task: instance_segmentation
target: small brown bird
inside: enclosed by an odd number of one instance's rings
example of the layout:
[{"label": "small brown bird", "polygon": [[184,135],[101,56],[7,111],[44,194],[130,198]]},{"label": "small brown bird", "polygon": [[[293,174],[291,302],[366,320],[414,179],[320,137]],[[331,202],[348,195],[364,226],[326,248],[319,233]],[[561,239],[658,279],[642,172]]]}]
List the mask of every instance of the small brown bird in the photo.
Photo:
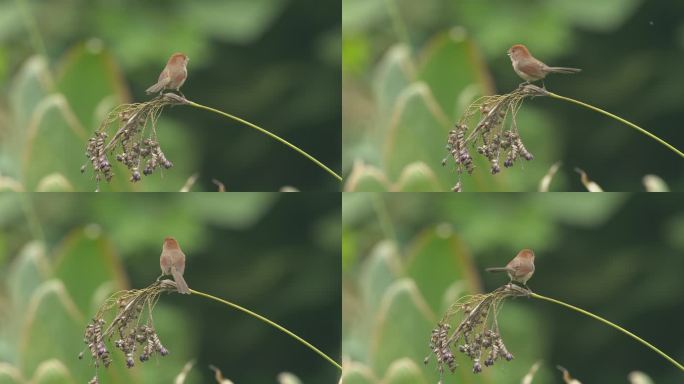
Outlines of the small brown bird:
[{"label": "small brown bird", "polygon": [[183,277],[185,266],[185,255],[180,248],[178,243],[173,237],[168,237],[164,239],[162,252],[160,256],[160,266],[162,271],[162,275],[172,275],[177,287],[179,293],[184,294],[190,294],[190,292],[187,284]]},{"label": "small brown bird", "polygon": [[534,260],[535,256],[533,251],[529,249],[522,249],[505,267],[487,268],[486,272],[507,272],[508,275],[512,282],[520,283],[526,287],[526,282],[531,278],[535,271]]},{"label": "small brown bird", "polygon": [[511,59],[514,71],[523,79],[528,83],[539,80],[544,79],[548,73],[555,73],[570,74],[580,72],[582,69],[563,67],[550,67],[532,56],[526,46],[521,44],[517,44],[508,49],[508,54]]},{"label": "small brown bird", "polygon": [[163,91],[165,89],[175,90],[180,92],[180,88],[184,83],[187,77],[187,64],[189,60],[185,54],[181,53],[174,53],[169,59],[165,67],[161,73],[156,84],[153,85],[146,90],[146,94],[150,94]]}]

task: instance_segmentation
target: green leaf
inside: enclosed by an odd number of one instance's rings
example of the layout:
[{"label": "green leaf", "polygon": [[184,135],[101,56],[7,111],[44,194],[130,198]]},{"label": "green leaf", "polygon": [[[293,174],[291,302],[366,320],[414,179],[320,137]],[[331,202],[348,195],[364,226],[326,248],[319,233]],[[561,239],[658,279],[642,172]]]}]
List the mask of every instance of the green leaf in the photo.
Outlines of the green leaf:
[{"label": "green leaf", "polygon": [[32,383],[39,384],[76,384],[76,381],[67,368],[59,359],[50,359],[40,364],[33,376]]},{"label": "green leaf", "polygon": [[365,192],[381,192],[388,191],[390,187],[389,182],[383,172],[379,169],[373,166],[367,165],[360,161],[357,161],[354,165],[350,174],[346,178],[346,183],[344,187],[344,192],[356,192],[360,191]]},{"label": "green leaf", "polygon": [[428,382],[422,373],[422,369],[413,361],[407,358],[403,358],[396,361],[391,364],[383,380],[383,383],[390,384],[427,384]]},{"label": "green leaf", "polygon": [[35,241],[27,244],[20,250],[18,256],[9,268],[7,282],[10,294],[13,310],[19,321],[23,320],[23,315],[30,299],[39,285],[51,274],[50,266],[45,254],[45,249],[41,242]]},{"label": "green leaf", "polygon": [[392,284],[384,293],[371,339],[370,358],[374,372],[384,373],[396,359],[407,358],[413,361],[422,361],[429,352],[427,345],[430,333],[436,321],[435,315],[424,300],[414,282],[409,279],[401,279]]},{"label": "green leaf", "polygon": [[0,384],[22,384],[26,383],[26,381],[21,374],[18,368],[9,363],[5,362],[0,362]]},{"label": "green leaf", "polygon": [[379,307],[386,290],[400,276],[402,268],[396,245],[389,241],[385,241],[376,245],[363,265],[361,274],[359,277],[359,283],[362,297],[365,304],[370,312],[366,314],[370,319],[374,318],[375,314]]},{"label": "green leaf", "polygon": [[21,369],[24,373],[34,372],[43,361],[56,357],[62,357],[73,356],[73,360],[83,347],[82,334],[84,322],[83,317],[66,291],[63,284],[58,280],[51,280],[44,283],[36,289],[29,302],[26,319],[20,334],[20,340],[17,352],[21,363]]},{"label": "green leaf", "polygon": [[[412,163],[421,161],[428,165],[441,166],[441,161],[446,153],[444,148],[450,124],[448,118],[444,116],[425,83],[414,83],[403,90],[398,99],[394,109],[391,123],[384,142],[383,153],[383,162],[385,171],[390,179],[398,179],[404,168]],[[452,183],[451,177],[445,172],[440,172],[444,177],[439,180],[445,185]],[[447,188],[443,186],[443,190]]]},{"label": "green leaf", "polygon": [[418,162],[407,165],[404,169],[401,174],[394,190],[402,192],[441,192],[442,188],[437,177],[431,169],[424,163],[419,162]]},{"label": "green leaf", "polygon": [[377,379],[370,368],[370,367],[358,362],[348,362],[344,364],[343,369],[342,375],[340,381],[341,384],[372,384],[379,383]]},{"label": "green leaf", "polygon": [[[457,105],[460,97],[465,91],[472,100],[479,96],[494,93],[492,81],[484,59],[471,39],[467,37],[465,29],[461,27],[456,27],[448,31],[437,35],[429,41],[421,54],[418,75],[418,79],[426,83],[442,109],[454,122],[464,110]],[[469,88],[474,85],[474,89]]]},{"label": "green leaf", "polygon": [[38,192],[73,192],[74,189],[70,182],[60,173],[52,173],[42,178],[38,183],[36,190]]},{"label": "green leaf", "polygon": [[26,141],[22,144],[21,165],[24,184],[28,190],[34,190],[47,174],[61,173],[63,177],[84,187],[90,182],[80,174],[80,168],[86,159],[83,155],[87,136],[85,129],[78,122],[69,104],[62,94],[52,94],[39,102],[33,110],[28,124]]},{"label": "green leaf", "polygon": [[55,253],[55,277],[60,278],[79,310],[86,315],[90,315],[92,295],[105,282],[112,281],[118,289],[125,289],[128,284],[119,258],[116,254],[112,243],[102,235],[100,228],[94,225],[84,228],[75,230],[68,234]]},{"label": "green leaf", "polygon": [[122,80],[123,76],[119,69],[117,64],[110,52],[104,48],[102,42],[96,40],[92,40],[86,43],[79,44],[70,49],[61,60],[57,83],[57,87],[68,101],[78,120],[87,132],[91,132],[100,125],[99,116],[96,116],[95,112],[102,101],[113,95],[120,104],[127,98],[127,90]]},{"label": "green leaf", "polygon": [[415,75],[415,70],[410,58],[410,51],[405,45],[397,44],[389,49],[378,65],[374,76],[372,85],[376,101],[377,109],[377,114],[379,118],[379,126],[385,126],[385,122],[389,122],[398,98],[404,89],[414,82]]},{"label": "green leaf", "polygon": [[27,128],[36,105],[46,97],[52,87],[51,77],[45,59],[40,56],[33,56],[24,63],[15,77],[8,94],[9,103],[12,115],[12,122],[6,126],[7,132],[3,135],[3,139],[0,143],[0,173],[8,174],[19,181],[21,175],[19,171],[22,153],[27,137]]},{"label": "green leaf", "polygon": [[420,234],[409,247],[406,268],[407,274],[413,279],[432,310],[437,313],[441,310],[442,304],[441,300],[448,287],[455,281],[463,280],[469,293],[475,293],[480,291],[480,284],[479,277],[473,264],[471,256],[462,242],[456,235],[450,225],[445,223],[433,229],[428,229]]}]

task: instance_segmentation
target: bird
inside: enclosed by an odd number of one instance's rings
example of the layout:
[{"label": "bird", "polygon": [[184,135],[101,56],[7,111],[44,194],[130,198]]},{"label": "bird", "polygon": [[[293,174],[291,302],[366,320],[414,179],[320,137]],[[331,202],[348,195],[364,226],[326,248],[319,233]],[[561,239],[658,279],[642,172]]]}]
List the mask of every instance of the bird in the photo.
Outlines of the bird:
[{"label": "bird", "polygon": [[507,272],[511,282],[519,283],[527,288],[526,282],[533,276],[535,269],[534,263],[535,253],[530,249],[523,249],[504,267],[487,268],[486,271],[495,273],[500,272]]},{"label": "bird", "polygon": [[174,280],[176,283],[178,292],[182,294],[190,294],[190,291],[186,282],[183,277],[185,266],[185,256],[178,243],[173,237],[167,237],[164,239],[162,252],[160,256],[160,266],[162,271],[162,275],[172,275]]},{"label": "bird", "polygon": [[510,57],[514,71],[523,79],[528,83],[543,79],[550,73],[555,73],[570,74],[580,72],[582,69],[566,67],[551,67],[532,56],[527,47],[522,44],[514,44],[508,51],[508,56]]},{"label": "bird", "polygon": [[146,90],[146,94],[150,94],[160,92],[166,89],[174,90],[180,93],[180,88],[184,83],[187,78],[187,66],[189,59],[185,54],[178,52],[171,55],[165,67],[160,74],[157,82]]}]

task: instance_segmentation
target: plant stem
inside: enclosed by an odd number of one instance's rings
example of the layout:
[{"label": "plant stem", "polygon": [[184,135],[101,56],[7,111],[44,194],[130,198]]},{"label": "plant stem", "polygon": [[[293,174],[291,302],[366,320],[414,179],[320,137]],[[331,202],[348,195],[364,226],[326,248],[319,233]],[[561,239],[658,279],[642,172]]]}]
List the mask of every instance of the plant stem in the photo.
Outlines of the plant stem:
[{"label": "plant stem", "polygon": [[405,44],[407,48],[411,51],[411,44],[409,35],[406,27],[402,19],[397,5],[395,0],[385,0],[385,4],[394,28],[395,32],[400,40]]},{"label": "plant stem", "polygon": [[684,366],[651,344],[616,324],[582,309],[555,299],[534,293],[530,293],[531,297],[551,302],[571,309],[604,323],[626,334],[654,351],[669,361],[682,371],[684,371]]},{"label": "plant stem", "polygon": [[545,94],[550,97],[576,104],[594,111],[605,115],[633,128],[645,135],[657,141],[671,150],[680,156],[684,158],[684,153],[677,149],[673,146],[664,140],[640,127],[635,124],[628,121],[618,116],[599,108],[577,100],[563,96],[547,91],[545,91]]},{"label": "plant stem", "polygon": [[298,147],[271,132],[245,120],[222,111],[185,99],[184,103],[188,105],[222,115],[248,126],[284,144],[307,158],[340,181],[342,181],[342,177],[337,174],[329,168],[309,154]]},{"label": "plant stem", "polygon": [[200,292],[190,288],[191,293],[225,304],[260,320],[270,325],[287,334],[306,346],[318,354],[339,369],[342,370],[341,365],[324,353],[303,339],[292,332],[272,321],[256,313],[231,302],[225,300],[206,293]]},{"label": "plant stem", "polygon": [[42,56],[47,60],[47,51],[43,40],[37,25],[37,23],[31,12],[30,8],[26,0],[16,0],[17,6],[23,18],[29,33],[31,42],[35,51]]}]

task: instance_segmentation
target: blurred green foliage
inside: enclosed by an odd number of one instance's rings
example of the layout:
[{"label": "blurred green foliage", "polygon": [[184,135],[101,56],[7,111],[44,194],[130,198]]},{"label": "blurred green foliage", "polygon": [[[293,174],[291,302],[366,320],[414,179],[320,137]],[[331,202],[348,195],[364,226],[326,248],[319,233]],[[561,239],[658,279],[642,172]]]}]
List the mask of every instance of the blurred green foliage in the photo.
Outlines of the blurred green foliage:
[{"label": "blurred green foliage", "polygon": [[[512,44],[525,43],[537,57],[550,64],[580,67],[584,71],[579,75],[549,77],[545,83],[554,92],[593,104],[634,122],[681,149],[684,145],[684,133],[676,129],[683,117],[680,100],[684,97],[684,90],[676,85],[684,80],[676,64],[684,60],[684,4],[676,2],[648,2],[640,0],[580,1],[477,1],[343,0],[343,172],[347,177],[345,191],[447,191],[457,182],[453,166],[440,167],[445,154],[446,133],[459,118],[466,105],[482,94],[504,93],[516,87],[520,80],[513,72],[506,51]],[[684,187],[679,157],[658,144],[613,120],[576,106],[544,98],[527,101],[520,111],[518,120],[521,136],[536,159],[492,177],[481,155],[474,175],[462,178],[465,191],[534,191],[552,163],[562,161],[562,166],[551,186],[553,190],[585,190],[573,168],[583,168],[607,191],[643,191],[642,176],[657,173],[674,190]]]},{"label": "blurred green foliage", "polygon": [[[109,110],[121,103],[149,99],[142,91],[155,81],[171,53],[181,50],[190,56],[189,77],[183,89],[188,99],[229,112],[262,126],[302,148],[333,169],[339,169],[341,146],[339,133],[340,119],[340,10],[323,2],[311,0],[156,1],[142,2],[124,0],[110,1],[61,0],[57,1],[20,0],[0,2],[0,167],[1,189],[94,191],[95,185],[90,172],[81,176],[79,170],[84,161],[85,142]],[[116,178],[102,190],[178,191],[192,174],[200,174],[194,190],[216,191],[212,178],[222,181],[230,191],[275,191],[288,184],[302,190],[338,190],[339,183],[300,155],[253,130],[219,116],[188,108],[166,110],[159,124],[159,139],[174,166],[171,170],[145,178],[141,184],[130,184],[124,167],[115,167]],[[61,175],[60,183],[46,177]]]},{"label": "blurred green foliage", "polygon": [[[493,290],[508,281],[503,275],[480,275],[486,267],[505,265],[521,248],[532,248],[536,253],[536,274],[528,283],[534,291],[584,308],[621,325],[665,351],[677,361],[684,361],[684,331],[675,326],[684,314],[683,283],[680,275],[684,267],[682,239],[684,232],[684,203],[677,195],[623,194],[464,194],[395,194],[358,193],[343,195],[343,333],[344,383],[437,382],[438,376],[433,359],[425,368],[421,362],[429,353],[428,344],[431,331],[451,303],[466,294]],[[515,359],[485,369],[482,375],[472,375],[472,363],[461,353],[455,354],[459,366],[454,374],[445,374],[445,382],[518,383],[536,360],[543,363],[533,382],[559,382],[560,374],[554,367],[562,364],[581,382],[624,382],[631,371],[642,370],[659,383],[681,382],[681,372],[656,354],[601,323],[545,302],[520,299],[507,302],[498,317],[502,336]]]},{"label": "blurred green foliage", "polygon": [[[300,194],[145,194],[131,195],[13,194],[0,194],[0,290],[0,383],[58,383],[87,382],[95,372],[87,354],[81,362],[76,357],[83,348],[83,332],[87,323],[107,297],[116,290],[147,287],[159,275],[159,255],[164,236],[176,236],[187,255],[186,279],[190,287],[238,303],[288,328],[339,361],[340,344],[340,265],[340,198],[314,198]],[[279,373],[289,371],[305,382],[332,382],[339,377],[339,371],[316,354],[289,337],[258,320],[223,305],[196,296],[163,295],[154,310],[154,325],[171,355],[127,370],[121,352],[112,348],[114,364],[99,371],[102,383],[170,383],[187,361],[196,360],[186,384],[214,382],[210,364],[220,367],[225,377],[236,383],[275,382]]]}]

